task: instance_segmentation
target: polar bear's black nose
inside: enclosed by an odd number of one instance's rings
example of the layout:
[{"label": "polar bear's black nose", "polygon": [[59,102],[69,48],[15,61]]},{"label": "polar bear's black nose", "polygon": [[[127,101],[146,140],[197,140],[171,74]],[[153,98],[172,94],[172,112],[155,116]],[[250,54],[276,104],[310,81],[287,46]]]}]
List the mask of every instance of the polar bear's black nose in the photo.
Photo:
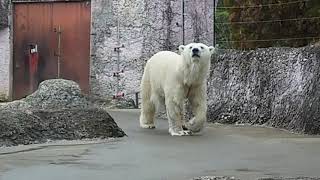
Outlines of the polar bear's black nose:
[{"label": "polar bear's black nose", "polygon": [[194,53],[198,53],[199,51],[199,49],[197,48],[195,48],[191,51]]}]

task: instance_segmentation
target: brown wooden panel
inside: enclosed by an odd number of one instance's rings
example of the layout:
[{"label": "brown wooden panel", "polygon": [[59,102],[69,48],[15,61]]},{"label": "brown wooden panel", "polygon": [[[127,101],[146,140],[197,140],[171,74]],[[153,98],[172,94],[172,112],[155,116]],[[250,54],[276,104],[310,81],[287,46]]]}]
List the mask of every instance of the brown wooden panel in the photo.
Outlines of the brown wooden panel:
[{"label": "brown wooden panel", "polygon": [[61,77],[65,79],[69,79],[78,82],[82,90],[87,93],[89,92],[89,69],[90,65],[89,61],[90,57],[90,32],[91,10],[89,2],[71,2],[69,3],[54,3],[53,8],[53,26],[58,29],[59,25],[61,28]]},{"label": "brown wooden panel", "polygon": [[29,68],[27,63],[28,59],[28,45],[31,43],[38,45],[39,55],[39,70],[38,77],[39,82],[47,79],[58,78],[58,73],[57,53],[58,51],[58,33],[54,31],[60,26],[62,31],[61,36],[61,77],[67,79],[73,80],[79,83],[84,92],[89,92],[90,40],[90,19],[91,15],[90,2],[51,2],[49,3],[24,3],[14,4],[13,9],[13,77],[13,99],[19,99],[31,93],[30,86]]}]

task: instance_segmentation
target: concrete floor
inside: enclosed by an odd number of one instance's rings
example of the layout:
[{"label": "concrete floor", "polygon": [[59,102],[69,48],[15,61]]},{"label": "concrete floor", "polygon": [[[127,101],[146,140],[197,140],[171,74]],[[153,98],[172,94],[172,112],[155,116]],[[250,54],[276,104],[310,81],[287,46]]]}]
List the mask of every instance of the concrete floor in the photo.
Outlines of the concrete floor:
[{"label": "concrete floor", "polygon": [[283,131],[268,128],[209,125],[202,136],[178,137],[171,137],[167,132],[167,122],[163,120],[157,120],[157,129],[151,130],[139,129],[138,124],[139,111],[134,110],[109,111],[117,122],[129,136],[125,138],[105,141],[71,142],[56,142],[49,145],[40,145],[22,146],[11,148],[4,148],[0,150],[0,179],[9,180],[31,179],[36,180],[54,180],[58,179],[79,180],[121,180],[183,180],[202,175],[224,175],[233,176],[244,179],[254,179],[258,177],[279,176],[320,176],[320,137],[314,137],[291,134]]}]

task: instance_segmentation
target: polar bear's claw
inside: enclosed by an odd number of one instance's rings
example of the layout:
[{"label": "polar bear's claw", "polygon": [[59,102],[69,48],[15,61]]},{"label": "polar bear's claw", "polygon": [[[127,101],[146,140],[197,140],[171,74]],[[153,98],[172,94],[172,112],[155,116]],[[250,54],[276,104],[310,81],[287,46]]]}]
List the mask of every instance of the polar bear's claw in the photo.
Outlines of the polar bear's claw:
[{"label": "polar bear's claw", "polygon": [[187,126],[185,125],[182,126],[183,130],[188,130]]},{"label": "polar bear's claw", "polygon": [[172,130],[168,132],[172,135],[170,136],[188,136],[192,135],[192,132],[188,130],[174,131],[173,132]]},{"label": "polar bear's claw", "polygon": [[155,129],[155,125],[153,124],[140,124],[141,129],[142,128],[149,129]]}]

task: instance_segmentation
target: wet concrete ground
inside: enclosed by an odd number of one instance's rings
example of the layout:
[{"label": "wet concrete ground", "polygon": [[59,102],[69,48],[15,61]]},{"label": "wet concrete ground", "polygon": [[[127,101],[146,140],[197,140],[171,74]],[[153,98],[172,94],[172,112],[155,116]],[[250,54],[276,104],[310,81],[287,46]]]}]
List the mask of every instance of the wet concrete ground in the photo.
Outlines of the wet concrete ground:
[{"label": "wet concrete ground", "polygon": [[157,120],[157,129],[151,130],[140,129],[138,125],[138,111],[134,110],[109,111],[129,137],[109,141],[83,142],[56,142],[51,145],[39,145],[23,146],[0,149],[0,180],[18,180],[22,179],[43,180],[65,179],[72,180],[110,180],[181,180],[190,179],[195,176],[214,175],[222,175],[233,176],[243,179],[254,179],[258,177],[279,176],[320,176],[320,137],[314,137],[291,134],[283,131],[268,128],[209,125],[202,136],[180,137],[170,137],[167,131],[167,122],[163,120]]}]

